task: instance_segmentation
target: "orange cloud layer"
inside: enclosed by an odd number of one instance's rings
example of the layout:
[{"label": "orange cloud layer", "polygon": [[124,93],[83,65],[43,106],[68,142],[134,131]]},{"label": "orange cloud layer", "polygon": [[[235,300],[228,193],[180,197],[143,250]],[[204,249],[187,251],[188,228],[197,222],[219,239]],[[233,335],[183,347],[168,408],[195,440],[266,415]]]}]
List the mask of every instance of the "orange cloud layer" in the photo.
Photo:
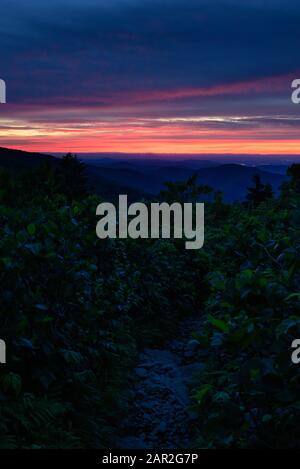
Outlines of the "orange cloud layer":
[{"label": "orange cloud layer", "polygon": [[[86,102],[82,107],[58,104],[49,106],[32,105],[9,105],[4,108],[0,121],[0,146],[45,152],[93,152],[168,153],[211,154],[217,153],[246,154],[300,154],[300,135],[299,130],[300,116],[229,116],[172,117],[156,118],[130,117],[138,107],[132,106],[128,111],[118,108],[116,112],[106,112],[102,106],[90,106]],[[169,91],[158,90],[143,92],[132,92],[129,99],[128,94],[120,96],[118,102],[147,102],[195,97],[269,91],[279,90],[290,82],[286,76],[203,88],[174,89]],[[113,106],[116,96],[112,95],[107,107]],[[146,114],[146,103],[141,106]]]},{"label": "orange cloud layer", "polygon": [[[55,131],[48,133],[41,132],[31,136],[8,136],[1,140],[1,146],[24,149],[30,151],[53,152],[117,152],[140,153],[180,153],[199,154],[203,153],[212,154],[216,153],[247,154],[300,154],[300,138],[289,138],[281,139],[261,137],[257,139],[255,135],[247,134],[233,135],[229,131],[213,135],[211,130],[204,131],[201,136],[190,133],[179,139],[177,135],[156,133],[152,131],[138,133],[127,129],[115,131],[114,128],[107,132],[101,128],[101,132],[94,132],[90,134],[83,130],[75,133],[70,130],[62,131]],[[187,129],[182,129],[183,134]]]}]

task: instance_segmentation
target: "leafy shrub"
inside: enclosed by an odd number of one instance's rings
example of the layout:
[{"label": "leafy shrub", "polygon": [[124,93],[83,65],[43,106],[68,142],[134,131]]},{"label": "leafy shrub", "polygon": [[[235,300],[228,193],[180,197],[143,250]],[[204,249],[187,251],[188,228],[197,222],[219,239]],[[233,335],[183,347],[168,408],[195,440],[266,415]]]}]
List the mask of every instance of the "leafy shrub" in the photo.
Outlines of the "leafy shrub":
[{"label": "leafy shrub", "polygon": [[181,243],[153,241],[138,243],[131,240],[98,240],[95,231],[96,222],[95,213],[99,200],[91,196],[71,200],[70,193],[64,194],[51,169],[42,168],[35,172],[13,178],[3,175],[0,199],[0,285],[1,293],[0,318],[1,336],[6,340],[8,351],[8,364],[0,369],[0,447],[37,448],[106,447],[117,432],[119,418],[126,410],[126,390],[128,386],[128,372],[134,361],[137,345],[161,340],[166,329],[172,331],[177,319],[195,309],[202,293],[196,280],[205,267],[196,262],[195,256],[187,255]]},{"label": "leafy shrub", "polygon": [[[206,368],[193,391],[195,407],[199,415],[197,446],[202,447],[224,448],[233,447],[266,447],[299,448],[300,434],[298,423],[300,412],[299,399],[300,369],[291,362],[291,343],[300,334],[300,298],[299,294],[300,278],[299,274],[300,260],[299,230],[300,224],[300,199],[296,192],[285,187],[281,198],[262,204],[251,210],[238,205],[232,207],[223,227],[215,225],[210,231],[208,250],[214,264],[207,278],[210,283],[210,295],[206,303],[203,329],[197,333],[207,347],[207,358]],[[206,226],[211,226],[207,220]]]}]

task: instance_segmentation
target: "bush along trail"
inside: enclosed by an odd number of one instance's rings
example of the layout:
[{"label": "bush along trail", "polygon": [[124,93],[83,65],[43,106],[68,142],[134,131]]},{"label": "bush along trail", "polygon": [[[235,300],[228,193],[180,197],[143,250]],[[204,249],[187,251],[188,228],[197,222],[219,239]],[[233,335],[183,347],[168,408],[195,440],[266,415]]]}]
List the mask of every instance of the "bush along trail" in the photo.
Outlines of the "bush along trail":
[{"label": "bush along trail", "polygon": [[108,448],[115,441],[120,421],[128,411],[125,398],[129,383],[129,373],[142,346],[158,348],[177,329],[180,319],[198,309],[202,294],[202,280],[205,276],[206,264],[198,261],[201,252],[192,255],[185,250],[183,243],[169,240],[99,240],[95,233],[96,220],[95,211],[100,198],[86,193],[82,165],[69,155],[59,168],[42,167],[32,172],[16,175],[11,175],[0,171],[0,225],[1,229],[0,250],[0,317],[1,339],[5,339],[9,353],[7,364],[0,369],[0,448]]},{"label": "bush along trail", "polygon": [[[172,342],[160,352],[154,350],[144,351],[135,370],[136,383],[133,389],[133,418],[129,418],[128,433],[133,436],[126,443],[128,447],[133,444],[133,437],[138,437],[137,443],[161,448],[175,447],[179,445],[200,448],[300,448],[299,417],[300,366],[291,361],[291,343],[300,337],[300,245],[299,241],[300,225],[300,165],[294,165],[289,170],[290,181],[282,185],[280,196],[275,198],[256,182],[244,204],[225,205],[217,193],[213,203],[207,204],[206,217],[206,240],[202,258],[198,258],[198,262],[206,262],[208,270],[204,277],[206,282],[207,294],[193,329],[193,339],[197,339],[199,350],[191,360],[195,368],[188,378],[184,378],[187,363],[183,351],[186,347],[185,339],[179,339],[177,347],[172,346]],[[178,404],[178,412],[173,409]]]}]

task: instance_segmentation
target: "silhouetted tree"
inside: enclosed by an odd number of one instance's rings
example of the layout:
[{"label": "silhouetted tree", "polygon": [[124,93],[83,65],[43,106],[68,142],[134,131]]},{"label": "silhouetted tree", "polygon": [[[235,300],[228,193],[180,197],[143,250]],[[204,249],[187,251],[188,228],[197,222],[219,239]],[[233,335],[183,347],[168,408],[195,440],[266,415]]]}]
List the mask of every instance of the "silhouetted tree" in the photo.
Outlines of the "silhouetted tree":
[{"label": "silhouetted tree", "polygon": [[73,199],[79,199],[87,195],[87,181],[85,173],[85,166],[77,157],[77,156],[71,153],[67,153],[62,159],[60,163],[58,170],[58,178],[60,189],[68,198]]},{"label": "silhouetted tree", "polygon": [[230,209],[231,209],[230,205],[225,203],[224,200],[224,194],[220,191],[216,191],[215,190],[213,199],[211,204],[212,210],[211,208],[212,216],[213,220],[224,220],[226,216],[230,213]]},{"label": "silhouetted tree", "polygon": [[15,199],[16,181],[9,172],[2,168],[0,168],[0,202],[1,204],[10,205]]},{"label": "silhouetted tree", "polygon": [[288,168],[287,173],[287,174],[291,179],[291,185],[296,189],[299,191],[300,191],[300,164],[293,164],[292,166]]},{"label": "silhouetted tree", "polygon": [[256,207],[263,202],[267,201],[269,199],[273,198],[274,194],[272,187],[270,184],[263,184],[261,180],[261,178],[259,174],[255,174],[253,177],[254,187],[247,187],[248,193],[246,198],[249,205]]},{"label": "silhouetted tree", "polygon": [[175,182],[169,182],[165,183],[166,189],[160,192],[160,198],[169,203],[176,202],[194,202],[198,200],[201,196],[210,194],[214,191],[212,188],[206,185],[198,184],[197,179],[197,175],[192,175],[189,179],[185,181]]}]

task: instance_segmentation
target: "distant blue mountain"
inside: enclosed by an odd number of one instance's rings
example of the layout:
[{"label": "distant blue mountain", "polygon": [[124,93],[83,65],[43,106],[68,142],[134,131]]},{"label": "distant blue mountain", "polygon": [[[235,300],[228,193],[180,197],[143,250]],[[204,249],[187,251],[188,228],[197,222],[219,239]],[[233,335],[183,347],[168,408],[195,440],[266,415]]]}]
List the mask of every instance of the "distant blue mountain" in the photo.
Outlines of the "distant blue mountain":
[{"label": "distant blue mountain", "polygon": [[258,174],[264,184],[268,183],[272,185],[274,191],[278,192],[280,186],[286,177],[280,174],[276,174],[271,172],[263,171],[259,168],[233,164],[226,165],[221,165],[215,168],[203,169],[197,172],[197,178],[199,183],[206,184],[224,193],[224,200],[229,201],[240,201],[245,199],[247,192],[247,187],[253,185],[253,178],[255,174]]},{"label": "distant blue mountain", "polygon": [[190,161],[169,162],[163,161],[160,165],[160,160],[150,162],[134,160],[132,160],[124,161],[105,162],[104,166],[98,161],[96,165],[89,165],[97,168],[98,174],[105,178],[114,182],[121,183],[147,194],[158,194],[163,189],[166,182],[173,182],[186,180],[193,175],[196,175],[199,184],[206,184],[224,193],[224,199],[227,201],[240,201],[245,199],[247,191],[247,187],[252,185],[254,175],[259,174],[263,183],[270,183],[276,193],[286,177],[287,166],[275,166],[275,171],[272,172],[273,165],[266,165],[262,167],[249,166],[238,164],[218,164],[214,162],[205,161],[203,168],[202,161],[192,161],[192,166]]},{"label": "distant blue mountain", "polygon": [[[88,156],[82,158],[86,165],[86,171],[91,188],[105,197],[112,198],[121,193],[125,193],[135,200],[145,197],[151,197],[156,195],[163,189],[166,182],[184,181],[195,174],[199,183],[208,185],[224,193],[224,200],[229,201],[239,201],[244,200],[247,192],[247,187],[252,185],[253,175],[259,174],[263,183],[270,183],[276,193],[286,177],[287,164],[279,164],[277,159],[275,165],[269,164],[257,165],[259,166],[240,164],[220,164],[220,157],[214,161],[192,158],[171,160],[149,157],[149,159],[142,157],[141,159],[130,156],[127,160],[119,157],[103,157],[99,158]],[[11,170],[21,170],[33,168],[44,162],[54,165],[58,165],[58,159],[52,156],[47,155],[0,148],[0,165]]]}]

